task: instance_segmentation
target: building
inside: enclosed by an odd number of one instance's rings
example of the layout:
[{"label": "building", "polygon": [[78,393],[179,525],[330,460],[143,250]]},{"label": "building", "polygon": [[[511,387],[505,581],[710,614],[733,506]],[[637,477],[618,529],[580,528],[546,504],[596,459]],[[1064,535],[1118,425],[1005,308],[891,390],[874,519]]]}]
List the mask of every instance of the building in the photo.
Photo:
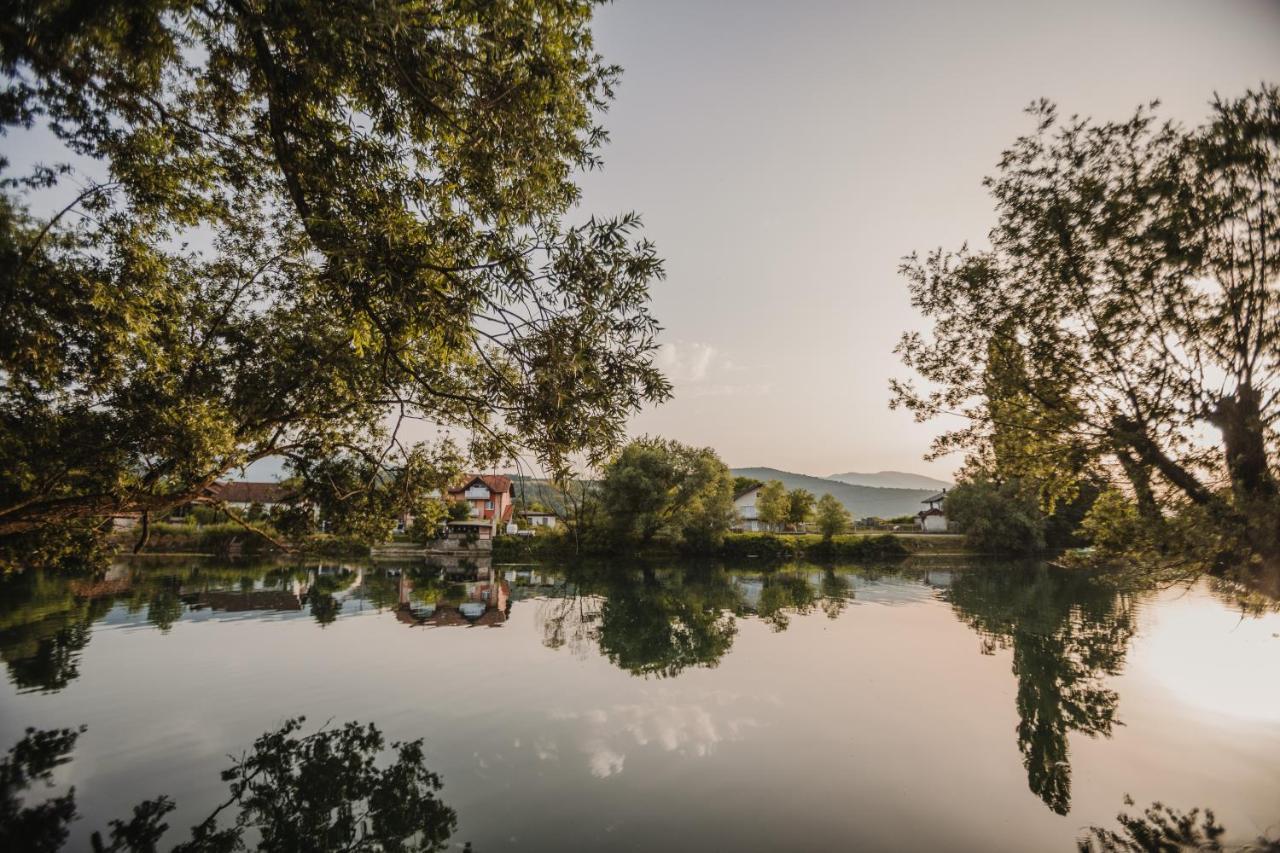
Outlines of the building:
[{"label": "building", "polygon": [[916,521],[918,528],[923,532],[935,532],[940,533],[947,532],[948,524],[943,508],[947,490],[943,489],[941,492],[926,499],[922,503],[928,507],[917,514]]},{"label": "building", "polygon": [[554,529],[558,523],[558,516],[552,512],[531,511],[523,514],[524,519],[529,526],[535,528],[539,528]]},{"label": "building", "polygon": [[448,499],[455,501],[464,501],[471,505],[470,519],[483,520],[490,522],[491,533],[495,533],[502,529],[512,518],[514,506],[514,486],[510,477],[503,475],[488,475],[472,474],[460,485],[448,491]]},{"label": "building", "polygon": [[290,495],[288,489],[281,483],[239,481],[235,482],[216,482],[207,489],[209,497],[224,504],[233,511],[240,512],[248,511],[255,504],[259,505],[264,512],[268,512],[277,505],[285,501]]},{"label": "building", "polygon": [[763,487],[763,483],[749,488],[737,494],[734,499],[734,505],[737,519],[732,529],[736,531],[759,532],[767,529],[767,525],[759,520],[757,502],[759,493]]}]

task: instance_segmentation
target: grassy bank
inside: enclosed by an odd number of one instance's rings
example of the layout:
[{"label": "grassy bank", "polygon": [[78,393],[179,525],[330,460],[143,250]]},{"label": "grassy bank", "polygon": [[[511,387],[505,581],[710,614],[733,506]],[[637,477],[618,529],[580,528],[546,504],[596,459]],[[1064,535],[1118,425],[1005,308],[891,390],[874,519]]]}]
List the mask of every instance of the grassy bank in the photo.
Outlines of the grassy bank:
[{"label": "grassy bank", "polygon": [[[242,556],[268,556],[281,550],[267,538],[234,523],[211,524],[203,525],[160,523],[151,525],[149,538],[143,553],[194,554],[226,556],[234,552]],[[327,534],[315,534],[292,544],[296,554],[318,557],[363,557],[368,555],[370,546],[353,539]],[[121,551],[131,551],[140,533],[137,528],[118,531],[112,537],[113,544]],[[269,528],[263,528],[272,538],[278,535]]]},{"label": "grassy bank", "polygon": [[[760,559],[768,561],[806,560],[812,562],[898,559],[931,548],[934,543],[921,543],[912,538],[885,534],[873,535],[842,535],[827,541],[816,535],[782,535],[767,533],[731,533],[726,535],[722,545],[713,552],[694,555],[736,560],[743,559]],[[530,537],[501,536],[494,540],[493,557],[497,562],[526,562],[544,559],[563,559],[575,556],[572,540],[567,535],[551,533]],[[645,549],[627,550],[625,557],[667,557],[690,556],[681,551],[659,544]],[[624,556],[606,549],[593,548],[584,553],[590,556]]]}]

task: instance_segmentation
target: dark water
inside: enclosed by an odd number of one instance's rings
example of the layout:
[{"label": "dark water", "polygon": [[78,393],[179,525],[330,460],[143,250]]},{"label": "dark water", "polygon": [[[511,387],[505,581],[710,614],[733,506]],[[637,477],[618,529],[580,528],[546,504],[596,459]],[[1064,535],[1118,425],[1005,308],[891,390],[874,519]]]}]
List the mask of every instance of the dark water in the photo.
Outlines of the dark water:
[{"label": "dark water", "polygon": [[1178,807],[1211,806],[1239,841],[1280,828],[1280,615],[1268,604],[1248,606],[1206,582],[1137,592],[1041,565],[924,564],[882,569],[790,565],[770,571],[703,566],[478,569],[443,578],[423,569],[341,566],[254,569],[189,560],[122,564],[101,578],[65,580],[33,574],[5,579],[0,587],[0,650],[8,675],[0,694],[0,742],[12,745],[25,727],[88,726],[58,782],[75,785],[81,813],[70,848],[142,799],[166,793],[178,803],[171,843],[226,794],[217,774],[257,736],[289,718],[374,722],[392,739],[426,738],[428,765],[444,779],[443,798],[459,814],[455,843],[476,849],[857,850],[1067,850],[1089,824],[1111,824],[1125,794]]}]

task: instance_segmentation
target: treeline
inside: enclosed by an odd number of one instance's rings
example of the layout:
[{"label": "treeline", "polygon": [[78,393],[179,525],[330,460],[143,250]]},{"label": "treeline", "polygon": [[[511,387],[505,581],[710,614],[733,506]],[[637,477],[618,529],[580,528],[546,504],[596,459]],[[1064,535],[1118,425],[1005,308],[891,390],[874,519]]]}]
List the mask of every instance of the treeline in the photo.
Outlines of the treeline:
[{"label": "treeline", "polygon": [[778,480],[764,485],[757,503],[764,518],[775,518],[779,530],[788,523],[799,525],[816,518],[820,536],[778,536],[770,534],[730,534],[737,519],[734,495],[754,483],[737,480],[712,448],[693,448],[664,438],[643,437],[628,444],[602,467],[599,479],[562,481],[557,489],[543,496],[561,518],[560,528],[523,541],[501,536],[495,545],[495,556],[503,560],[539,555],[669,553],[734,556],[863,558],[902,556],[907,550],[892,537],[841,537],[851,524],[847,510],[831,495],[819,500],[803,489],[787,492]]}]

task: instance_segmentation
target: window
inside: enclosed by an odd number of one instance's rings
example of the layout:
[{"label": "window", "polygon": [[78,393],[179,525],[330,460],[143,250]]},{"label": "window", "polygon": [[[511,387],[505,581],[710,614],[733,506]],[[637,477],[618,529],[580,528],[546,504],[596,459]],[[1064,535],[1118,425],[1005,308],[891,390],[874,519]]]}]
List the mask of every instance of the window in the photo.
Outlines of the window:
[{"label": "window", "polygon": [[487,501],[486,502],[486,509],[490,510],[494,509],[494,502],[493,500],[489,500]]}]

